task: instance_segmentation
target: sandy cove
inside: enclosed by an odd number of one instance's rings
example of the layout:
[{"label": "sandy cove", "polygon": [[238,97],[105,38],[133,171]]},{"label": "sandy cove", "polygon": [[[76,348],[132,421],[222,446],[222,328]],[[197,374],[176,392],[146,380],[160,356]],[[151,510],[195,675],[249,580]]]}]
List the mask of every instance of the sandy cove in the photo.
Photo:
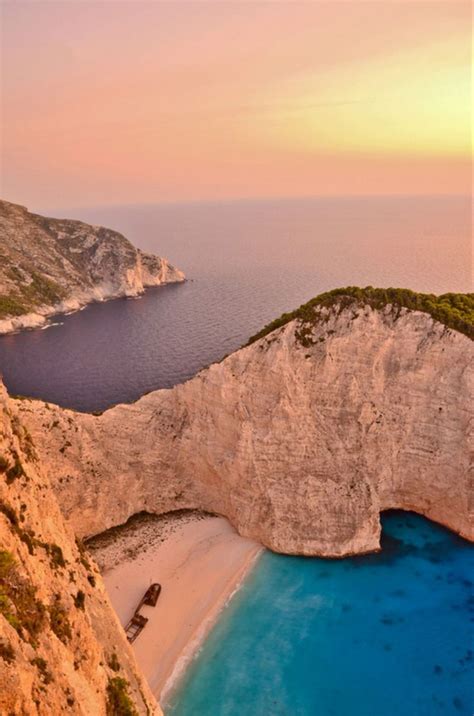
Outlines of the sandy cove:
[{"label": "sandy cove", "polygon": [[262,549],[258,543],[239,536],[226,519],[199,513],[180,512],[160,517],[145,515],[132,518],[127,525],[110,531],[90,541],[88,546],[100,566],[109,596],[122,624],[127,623],[150,583],[159,582],[163,586],[156,608],[144,606],[140,612],[150,620],[133,645],[137,660],[155,696],[163,703],[186,666],[201,645],[220,612],[254,564]]}]

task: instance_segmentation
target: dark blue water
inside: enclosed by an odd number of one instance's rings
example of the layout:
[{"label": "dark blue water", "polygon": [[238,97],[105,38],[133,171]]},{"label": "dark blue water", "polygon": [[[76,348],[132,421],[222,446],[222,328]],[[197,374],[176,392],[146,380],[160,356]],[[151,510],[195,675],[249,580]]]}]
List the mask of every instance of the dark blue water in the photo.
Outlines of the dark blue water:
[{"label": "dark blue water", "polygon": [[181,687],[165,710],[168,716],[389,716],[470,716],[474,708],[474,549],[454,535],[414,514],[392,512],[383,518],[384,539],[382,553],[351,559],[329,560],[288,557],[265,552],[254,573],[228,607],[186,675]]},{"label": "dark blue water", "polygon": [[326,199],[148,206],[63,211],[61,215],[104,224],[121,231],[138,246],[166,256],[186,272],[191,282],[151,290],[140,300],[120,300],[92,306],[81,312],[59,319],[62,325],[0,338],[0,370],[10,391],[42,398],[81,410],[100,410],[116,402],[134,400],[147,391],[176,384],[195,374],[199,369],[240,346],[265,323],[327,289],[348,284],[410,287],[424,292],[472,291],[471,199],[460,197],[436,197],[414,198],[394,197],[390,198]]}]

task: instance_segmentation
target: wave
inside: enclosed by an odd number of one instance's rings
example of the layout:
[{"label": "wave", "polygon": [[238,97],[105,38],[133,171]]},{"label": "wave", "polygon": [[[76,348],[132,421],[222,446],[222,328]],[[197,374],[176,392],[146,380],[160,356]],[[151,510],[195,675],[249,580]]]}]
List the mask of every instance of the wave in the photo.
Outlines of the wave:
[{"label": "wave", "polygon": [[65,323],[63,322],[52,322],[40,327],[40,330],[46,330],[46,329],[54,327],[63,325]]},{"label": "wave", "polygon": [[175,664],[171,673],[165,683],[159,698],[162,705],[167,706],[174,691],[191,662],[195,660],[202,651],[205,641],[211,630],[229,605],[234,596],[239,592],[255,566],[264,549],[263,548],[256,551],[248,560],[240,572],[231,592],[226,597],[218,606],[217,609],[211,609],[208,613],[195,632],[193,638],[188,642],[181,655]]}]

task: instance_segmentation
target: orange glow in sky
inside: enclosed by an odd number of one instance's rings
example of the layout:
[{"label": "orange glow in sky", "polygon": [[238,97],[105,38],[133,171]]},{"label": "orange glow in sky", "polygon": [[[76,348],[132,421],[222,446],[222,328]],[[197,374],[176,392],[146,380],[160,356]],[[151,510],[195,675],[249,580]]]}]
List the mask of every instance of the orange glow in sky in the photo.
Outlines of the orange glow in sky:
[{"label": "orange glow in sky", "polygon": [[2,6],[2,196],[37,210],[51,207],[250,197],[303,196],[335,194],[394,194],[469,193],[471,177],[471,7],[469,2],[416,0],[364,2],[184,2],[42,1],[5,2]]}]

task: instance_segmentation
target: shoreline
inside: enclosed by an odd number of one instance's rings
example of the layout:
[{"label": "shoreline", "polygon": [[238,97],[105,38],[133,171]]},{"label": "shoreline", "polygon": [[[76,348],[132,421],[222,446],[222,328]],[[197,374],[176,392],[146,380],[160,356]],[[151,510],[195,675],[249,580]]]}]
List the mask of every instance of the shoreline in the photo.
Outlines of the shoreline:
[{"label": "shoreline", "polygon": [[99,565],[109,597],[122,625],[130,619],[144,592],[151,582],[157,581],[163,586],[156,607],[144,607],[141,611],[149,620],[143,631],[132,645],[137,661],[155,696],[162,703],[167,701],[181,680],[188,666],[196,656],[220,615],[251,572],[263,550],[262,545],[239,535],[225,518],[198,512],[183,511],[158,517],[150,515],[137,515],[125,525],[91,539],[87,546]]},{"label": "shoreline", "polygon": [[260,558],[264,548],[259,548],[254,554],[250,555],[237,574],[228,583],[222,593],[221,599],[217,600],[206,616],[200,624],[177,660],[164,682],[160,692],[157,696],[162,709],[169,705],[169,700],[185,675],[186,670],[201,650],[206,640],[222,613],[240,589]]},{"label": "shoreline", "polygon": [[38,306],[37,310],[15,316],[0,318],[0,336],[15,335],[25,331],[42,330],[59,324],[52,322],[55,318],[67,316],[81,311],[89,306],[119,299],[141,299],[148,290],[177,283],[183,283],[188,280],[183,273],[183,278],[178,278],[144,286],[142,290],[134,292],[121,291],[114,293],[106,293],[101,294],[99,289],[94,289],[90,292],[84,292],[75,298],[70,297],[55,305],[46,305]]}]

